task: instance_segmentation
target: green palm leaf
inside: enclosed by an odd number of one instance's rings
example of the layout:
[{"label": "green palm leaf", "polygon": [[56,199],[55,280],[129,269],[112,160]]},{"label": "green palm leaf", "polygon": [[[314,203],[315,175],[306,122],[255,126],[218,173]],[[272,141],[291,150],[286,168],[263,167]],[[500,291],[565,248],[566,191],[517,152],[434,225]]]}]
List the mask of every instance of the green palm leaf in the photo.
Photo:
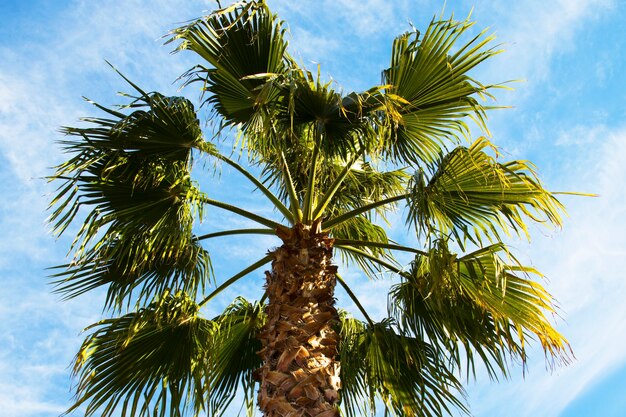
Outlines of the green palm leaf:
[{"label": "green palm leaf", "polygon": [[525,217],[541,223],[550,223],[560,227],[563,207],[553,194],[543,188],[536,176],[533,166],[524,161],[515,161],[500,163],[483,151],[491,144],[486,138],[479,138],[470,148],[458,147],[440,160],[436,169],[428,181],[423,170],[417,173],[410,188],[408,221],[414,224],[419,232],[430,233],[434,231],[444,234],[453,233],[461,245],[467,238],[478,243],[485,236],[499,240],[498,228],[508,233],[510,230],[528,235]]},{"label": "green palm leaf", "polygon": [[[444,241],[439,241],[427,255],[417,255],[402,283],[395,286],[390,292],[392,312],[403,328],[410,331],[419,338],[429,340],[435,345],[448,350],[453,362],[460,366],[464,363],[468,366],[468,373],[473,373],[475,356],[485,364],[491,376],[496,378],[497,370],[507,374],[509,358],[517,358],[525,362],[527,339],[538,339],[550,360],[567,362],[569,347],[566,340],[553,328],[545,314],[555,312],[552,298],[540,284],[530,279],[529,274],[538,274],[533,268],[522,266],[513,258],[502,244],[491,245],[461,257],[450,252]],[[461,347],[467,356],[462,358]]]},{"label": "green palm leaf", "polygon": [[145,308],[118,318],[104,320],[90,327],[95,330],[88,336],[77,355],[74,370],[78,378],[76,403],[67,411],[72,412],[85,404],[85,416],[98,415],[104,417],[112,416],[115,410],[119,410],[121,416],[137,417],[198,415],[204,405],[206,378],[205,360],[207,347],[213,333],[213,324],[197,316],[198,306],[184,293],[171,294],[167,292]]},{"label": "green palm leaf", "polygon": [[218,10],[203,18],[173,31],[169,42],[181,41],[176,50],[191,50],[208,62],[213,68],[207,68],[200,65],[187,72],[188,82],[202,82],[210,95],[206,100],[224,119],[226,124],[253,124],[261,119],[265,105],[276,100],[279,89],[273,85],[273,79],[287,70],[289,66],[282,24],[263,2],[239,2],[227,8]]},{"label": "green palm leaf", "polygon": [[[83,282],[92,288],[107,283],[122,283],[123,286],[110,286],[109,301],[122,299],[145,278],[152,274],[162,277],[177,277],[166,284],[140,291],[143,296],[150,297],[184,277],[175,270],[195,271],[195,277],[185,277],[189,282],[174,286],[192,291],[206,278],[200,279],[199,275],[210,271],[208,254],[196,245],[191,229],[195,216],[201,213],[200,201],[203,195],[190,178],[191,148],[198,147],[211,151],[211,145],[202,141],[202,134],[193,106],[188,100],[178,97],[169,98],[156,93],[148,94],[133,85],[140,94],[128,107],[135,110],[128,115],[98,106],[110,115],[111,119],[97,118],[84,119],[94,127],[63,129],[71,138],[63,142],[67,151],[76,155],[58,168],[52,179],[64,181],[50,206],[55,208],[50,218],[56,233],[61,234],[72,222],[83,206],[91,208],[74,242],[77,252],[74,260],[61,275],[76,283]],[[61,284],[60,290],[69,294],[83,291]]]},{"label": "green palm leaf", "polygon": [[84,119],[96,125],[92,128],[65,128],[65,133],[76,138],[64,141],[66,151],[77,154],[67,162],[57,167],[55,175],[51,179],[65,180],[51,206],[57,205],[50,220],[54,225],[54,231],[60,234],[66,229],[74,218],[81,206],[90,205],[95,207],[77,236],[83,236],[83,246],[93,238],[103,225],[111,225],[110,235],[121,232],[125,226],[133,227],[137,231],[165,227],[165,233],[182,225],[188,229],[192,212],[187,202],[196,202],[200,195],[190,180],[188,165],[192,146],[200,143],[201,135],[192,105],[184,99],[167,100],[157,93],[152,96],[143,96],[131,106],[149,107],[149,111],[137,110],[127,116],[115,111],[116,119]]},{"label": "green palm leaf", "polygon": [[451,19],[444,21],[432,21],[422,38],[417,30],[400,35],[393,43],[391,66],[382,74],[386,85],[387,123],[392,128],[386,139],[385,149],[394,160],[419,164],[433,162],[441,152],[446,142],[469,134],[469,129],[464,120],[467,116],[473,118],[485,132],[485,107],[479,103],[476,96],[487,95],[494,86],[481,84],[468,75],[473,68],[499,51],[489,47],[494,38],[482,32],[467,42],[457,46],[458,39],[475,24],[469,20],[455,21]]},{"label": "green palm leaf", "polygon": [[[338,215],[363,206],[369,203],[382,200],[400,194],[405,189],[409,175],[402,169],[387,171],[379,170],[373,163],[360,161],[353,165],[342,182],[330,203],[328,213],[324,214],[326,218],[332,218]],[[375,213],[384,220],[386,215],[395,209],[395,205],[389,204],[378,208]],[[332,164],[333,172],[329,172],[329,178],[324,181],[329,185],[338,175],[343,164]],[[371,213],[365,213],[369,218]]]},{"label": "green palm leaf", "polygon": [[[365,149],[372,149],[377,143],[376,136],[372,130],[372,125],[364,115],[364,99],[356,93],[351,93],[344,97],[332,88],[332,82],[322,83],[319,72],[315,78],[309,71],[299,71],[291,74],[289,89],[289,105],[281,108],[275,119],[284,126],[278,126],[282,131],[291,133],[311,144],[315,143],[324,159],[339,158],[343,160],[348,160],[351,154],[358,153]],[[286,147],[277,142],[273,147],[279,147],[284,153]]]},{"label": "green palm leaf", "polygon": [[116,307],[120,309],[126,300],[129,304],[133,298],[141,302],[146,301],[170,288],[183,291],[193,296],[206,285],[207,277],[213,276],[211,260],[207,251],[196,241],[192,241],[186,249],[174,254],[150,257],[137,266],[137,260],[144,256],[140,253],[144,239],[144,235],[136,235],[123,241],[117,240],[108,247],[96,252],[92,252],[75,262],[57,267],[65,270],[52,275],[55,292],[62,294],[67,299],[76,297],[84,293],[102,286],[107,286],[107,296],[104,308]]},{"label": "green palm leaf", "polygon": [[253,372],[262,366],[261,358],[256,353],[262,348],[258,338],[258,334],[265,322],[265,315],[263,311],[263,305],[259,303],[251,303],[239,296],[221,315],[213,319],[216,328],[208,348],[207,364],[209,375],[208,405],[211,416],[219,416],[223,415],[227,407],[235,397],[239,386],[244,386],[245,402],[249,405],[254,403],[254,395],[255,383]]},{"label": "green palm leaf", "polygon": [[[348,241],[363,242],[389,243],[387,235],[384,229],[374,223],[364,216],[357,216],[345,222],[333,229],[333,238]],[[395,262],[391,253],[383,248],[370,246],[367,247],[357,244],[352,245],[370,256],[364,256],[359,252],[347,250],[341,245],[337,245],[336,248],[340,253],[342,260],[345,264],[354,263],[371,279],[379,279],[384,272],[388,272],[378,263],[374,262],[371,258],[376,258],[384,261]]]},{"label": "green palm leaf", "polygon": [[340,349],[342,389],[341,394],[343,411],[349,417],[375,413],[375,399],[382,400],[386,411],[398,416],[416,416],[433,417],[451,413],[452,409],[467,411],[459,397],[464,397],[464,392],[460,383],[439,355],[436,349],[428,343],[417,338],[400,335],[393,328],[390,321],[385,321],[371,325],[343,316]]}]

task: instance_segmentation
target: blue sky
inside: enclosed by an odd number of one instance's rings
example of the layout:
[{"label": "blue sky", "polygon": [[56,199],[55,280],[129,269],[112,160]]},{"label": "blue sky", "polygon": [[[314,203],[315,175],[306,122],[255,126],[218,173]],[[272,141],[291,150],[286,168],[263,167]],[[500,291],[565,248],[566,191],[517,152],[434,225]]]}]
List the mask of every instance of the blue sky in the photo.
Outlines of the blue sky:
[{"label": "blue sky", "polygon": [[[515,243],[518,253],[547,275],[548,288],[559,301],[561,311],[554,324],[569,338],[577,358],[571,366],[548,372],[540,351],[533,351],[526,378],[518,368],[508,382],[492,383],[483,375],[468,383],[470,407],[476,417],[530,417],[626,416],[623,393],[626,389],[626,227],[623,219],[626,214],[626,81],[626,5],[619,0],[520,0],[447,1],[444,14],[464,18],[471,10],[479,28],[490,27],[507,50],[478,71],[476,77],[487,82],[525,80],[513,84],[515,91],[500,91],[497,104],[514,106],[489,115],[492,137],[507,157],[533,160],[549,189],[598,193],[600,198],[563,198],[570,215],[562,231],[534,230],[532,244]],[[70,404],[70,362],[81,342],[81,329],[101,318],[101,292],[62,304],[49,290],[45,268],[63,262],[69,238],[54,239],[45,229],[45,210],[52,188],[41,179],[63,158],[56,144],[58,126],[75,125],[78,118],[95,112],[80,96],[85,96],[107,105],[122,101],[114,94],[127,86],[103,63],[105,58],[146,89],[177,95],[175,78],[195,63],[190,55],[172,55],[159,38],[178,23],[198,16],[215,5],[208,1],[123,1],[0,1],[0,176],[0,276],[3,300],[0,304],[0,417],[56,416]],[[413,24],[420,29],[444,7],[441,0],[331,0],[305,1],[267,0],[272,8],[290,24],[292,52],[312,70],[317,64],[346,90],[363,90],[380,82],[380,71],[387,66],[392,38]],[[225,241],[210,248],[219,274],[261,257],[277,241],[267,238],[251,242]],[[387,283],[370,283],[357,274],[345,273],[368,309],[380,318],[387,307],[378,295]],[[227,169],[217,183],[204,182],[214,194],[263,211],[246,188],[232,188]],[[252,277],[236,290],[252,298],[258,293],[260,277]],[[202,231],[236,219],[209,216]],[[399,234],[401,215],[391,229]],[[187,90],[182,93],[197,99],[197,91]],[[226,293],[224,301],[237,293]]]}]

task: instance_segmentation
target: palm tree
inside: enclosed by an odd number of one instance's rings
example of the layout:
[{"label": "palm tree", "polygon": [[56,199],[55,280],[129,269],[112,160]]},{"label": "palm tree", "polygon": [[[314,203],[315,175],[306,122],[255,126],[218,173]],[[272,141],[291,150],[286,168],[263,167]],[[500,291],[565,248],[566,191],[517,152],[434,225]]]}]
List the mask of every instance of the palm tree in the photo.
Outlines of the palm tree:
[{"label": "palm tree", "polygon": [[[482,363],[493,378],[507,374],[511,360],[525,362],[528,342],[538,339],[551,363],[569,360],[569,345],[546,318],[555,308],[551,296],[531,277],[539,272],[518,262],[502,240],[509,235],[528,236],[528,221],[560,226],[563,208],[552,192],[544,189],[529,162],[501,162],[497,150],[485,136],[470,142],[470,119],[487,134],[484,100],[499,85],[483,85],[468,75],[476,66],[499,52],[484,31],[464,41],[472,21],[434,20],[422,35],[414,29],[394,39],[390,67],[383,71],[383,84],[360,93],[344,94],[305,69],[288,54],[284,25],[260,0],[240,2],[176,29],[167,38],[180,51],[192,51],[204,61],[184,74],[185,85],[199,83],[204,91],[201,106],[209,109],[221,132],[238,131],[237,146],[247,155],[238,162],[219,152],[213,137],[206,137],[190,100],[145,91],[126,79],[135,92],[126,106],[112,109],[93,103],[105,116],[84,119],[89,127],[66,127],[64,146],[72,158],[57,167],[52,179],[61,184],[52,205],[51,223],[55,234],[62,234],[78,217],[82,221],[72,245],[73,258],[54,275],[55,290],[70,299],[93,289],[106,288],[105,307],[115,316],[93,324],[75,360],[76,400],[67,412],[81,408],[86,416],[222,415],[234,398],[242,398],[248,414],[258,406],[265,416],[356,416],[376,413],[376,407],[398,416],[440,416],[466,409],[460,379]],[[191,177],[192,156],[227,164],[243,176],[275,209],[275,220],[208,196]],[[229,235],[275,235],[283,244],[229,279],[216,278],[204,241]],[[342,277],[332,255],[340,253],[343,265],[361,270],[372,279],[387,274],[396,278],[388,296],[389,318],[374,322]],[[270,263],[263,298],[253,303],[239,297],[218,317],[206,318],[200,313],[222,290]],[[207,206],[227,211],[257,224],[256,228],[219,230],[203,235],[194,234],[194,225]],[[419,249],[389,239],[382,222],[400,206],[406,215],[406,232],[417,234]],[[338,282],[361,312],[363,321],[336,309],[334,290]],[[399,252],[414,258],[404,267],[396,259]],[[260,171],[260,179],[250,172],[251,166]]]}]

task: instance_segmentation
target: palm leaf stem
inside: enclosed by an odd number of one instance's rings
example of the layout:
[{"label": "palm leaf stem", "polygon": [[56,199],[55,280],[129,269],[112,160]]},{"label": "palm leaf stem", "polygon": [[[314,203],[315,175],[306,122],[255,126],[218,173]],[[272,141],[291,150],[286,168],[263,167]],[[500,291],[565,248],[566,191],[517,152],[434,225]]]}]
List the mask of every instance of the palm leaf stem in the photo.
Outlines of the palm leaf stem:
[{"label": "palm leaf stem", "polygon": [[272,203],[285,217],[291,224],[294,224],[296,220],[294,214],[285,206],[281,200],[277,197],[254,176],[242,166],[233,160],[225,156],[218,154],[214,155],[214,156],[230,165],[242,174],[252,182]]},{"label": "palm leaf stem", "polygon": [[250,228],[248,229],[235,229],[216,232],[211,233],[203,235],[197,237],[197,240],[203,240],[218,237],[233,235],[245,234],[264,235],[275,235],[275,229],[260,229]]},{"label": "palm leaf stem", "polygon": [[354,156],[349,162],[340,174],[335,180],[324,195],[314,211],[312,216],[315,220],[326,208],[330,203],[335,194],[339,189],[344,180],[347,176],[356,160],[363,155],[365,151],[365,146],[364,148]]},{"label": "palm leaf stem", "polygon": [[598,194],[573,192],[561,191],[559,192],[550,192],[550,194],[555,195],[569,195],[573,196],[592,197],[597,197],[601,196]]},{"label": "palm leaf stem", "polygon": [[267,290],[265,290],[261,298],[260,298],[258,303],[261,305],[263,305],[265,301],[266,301],[268,297],[268,293]]},{"label": "palm leaf stem", "polygon": [[336,217],[324,223],[323,224],[323,230],[326,231],[365,212],[375,209],[375,208],[389,204],[405,199],[411,195],[407,193],[392,197],[391,197],[368,204],[360,207]]},{"label": "palm leaf stem", "polygon": [[239,215],[245,218],[247,218],[267,227],[274,229],[279,228],[280,224],[269,219],[263,217],[229,204],[215,200],[202,196],[199,200],[204,203],[210,205],[226,210]]},{"label": "palm leaf stem", "polygon": [[364,251],[358,249],[354,247],[347,245],[343,245],[335,244],[334,247],[342,249],[360,256],[362,256],[388,269],[392,272],[402,275],[405,273],[401,269],[394,265]]},{"label": "palm leaf stem", "polygon": [[352,291],[348,285],[338,273],[335,276],[340,285],[341,285],[363,315],[367,321],[371,326],[374,326],[374,323],[356,296]]},{"label": "palm leaf stem", "polygon": [[107,60],[105,58],[105,62],[120,76],[134,88],[143,96],[148,96],[148,93],[147,93],[125,76],[112,64]]},{"label": "palm leaf stem", "polygon": [[335,245],[359,246],[380,248],[408,252],[422,255],[427,256],[428,254],[427,252],[412,248],[404,246],[399,245],[380,242],[375,242],[363,240],[339,239],[335,239]]},{"label": "palm leaf stem", "polygon": [[305,224],[310,224],[312,220],[311,214],[313,209],[315,192],[314,191],[318,158],[319,154],[319,147],[318,140],[316,139],[313,150],[310,167],[306,193],[304,199],[303,216]]},{"label": "palm leaf stem", "polygon": [[293,211],[296,221],[301,222],[302,220],[302,212],[291,174],[284,154],[285,153],[281,152],[281,156],[285,178],[285,186],[289,195],[291,207]]},{"label": "palm leaf stem", "polygon": [[251,272],[257,269],[271,261],[272,257],[271,255],[266,255],[266,256],[233,276],[227,280],[218,287],[210,294],[199,303],[198,302],[198,307],[202,307],[226,288]]}]

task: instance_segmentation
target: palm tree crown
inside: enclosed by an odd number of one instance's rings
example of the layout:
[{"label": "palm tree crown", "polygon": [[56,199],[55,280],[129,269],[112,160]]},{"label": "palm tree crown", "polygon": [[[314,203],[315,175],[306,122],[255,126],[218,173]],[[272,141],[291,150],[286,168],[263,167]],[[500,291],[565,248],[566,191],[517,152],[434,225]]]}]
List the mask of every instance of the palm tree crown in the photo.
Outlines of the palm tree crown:
[{"label": "palm tree crown", "polygon": [[[56,234],[64,233],[82,210],[87,210],[72,246],[74,257],[54,274],[55,290],[68,299],[100,287],[106,288],[105,307],[118,316],[94,324],[75,359],[76,400],[69,410],[82,409],[86,415],[153,416],[222,415],[239,391],[250,414],[258,405],[266,416],[354,416],[375,414],[377,406],[397,416],[443,416],[465,408],[461,379],[482,363],[492,377],[507,374],[511,360],[525,361],[528,342],[537,339],[552,362],[568,361],[568,342],[553,328],[546,316],[555,310],[551,296],[533,279],[539,272],[518,262],[502,239],[513,234],[527,238],[529,221],[560,227],[563,207],[552,193],[543,188],[530,162],[504,161],[487,137],[470,140],[470,120],[487,134],[485,100],[498,85],[483,85],[468,75],[477,65],[501,51],[492,47],[493,37],[482,32],[466,40],[472,21],[434,20],[422,35],[414,29],[394,39],[390,66],[382,72],[383,84],[362,92],[343,93],[302,67],[289,55],[283,23],[260,1],[241,1],[172,31],[167,40],[179,51],[193,51],[202,62],[184,74],[185,85],[200,85],[204,94],[200,105],[210,109],[221,131],[235,130],[246,158],[238,162],[219,152],[211,137],[204,136],[195,106],[187,99],[147,92],[126,79],[134,91],[127,106],[113,110],[94,103],[104,115],[85,119],[89,127],[64,127],[67,138],[62,142],[72,158],[57,167],[52,179],[61,185],[52,204],[51,225]],[[190,174],[194,154],[225,163],[243,175],[276,210],[272,219],[206,195]],[[284,244],[228,279],[216,279],[204,240],[239,235],[277,235]],[[389,317],[379,322],[372,320],[332,262],[335,250],[347,264],[374,278],[384,271],[398,278],[388,294]],[[254,303],[239,297],[218,317],[204,318],[201,309],[227,286],[271,263],[263,298]],[[193,227],[207,205],[225,210],[257,223],[257,228],[219,230],[198,236]],[[383,225],[388,214],[402,207],[408,233],[415,233],[423,244],[417,249],[390,240]],[[364,317],[363,321],[333,307],[335,282],[344,287]],[[394,256],[404,251],[415,258],[403,267]],[[248,171],[250,166],[261,169],[259,179]]]}]

